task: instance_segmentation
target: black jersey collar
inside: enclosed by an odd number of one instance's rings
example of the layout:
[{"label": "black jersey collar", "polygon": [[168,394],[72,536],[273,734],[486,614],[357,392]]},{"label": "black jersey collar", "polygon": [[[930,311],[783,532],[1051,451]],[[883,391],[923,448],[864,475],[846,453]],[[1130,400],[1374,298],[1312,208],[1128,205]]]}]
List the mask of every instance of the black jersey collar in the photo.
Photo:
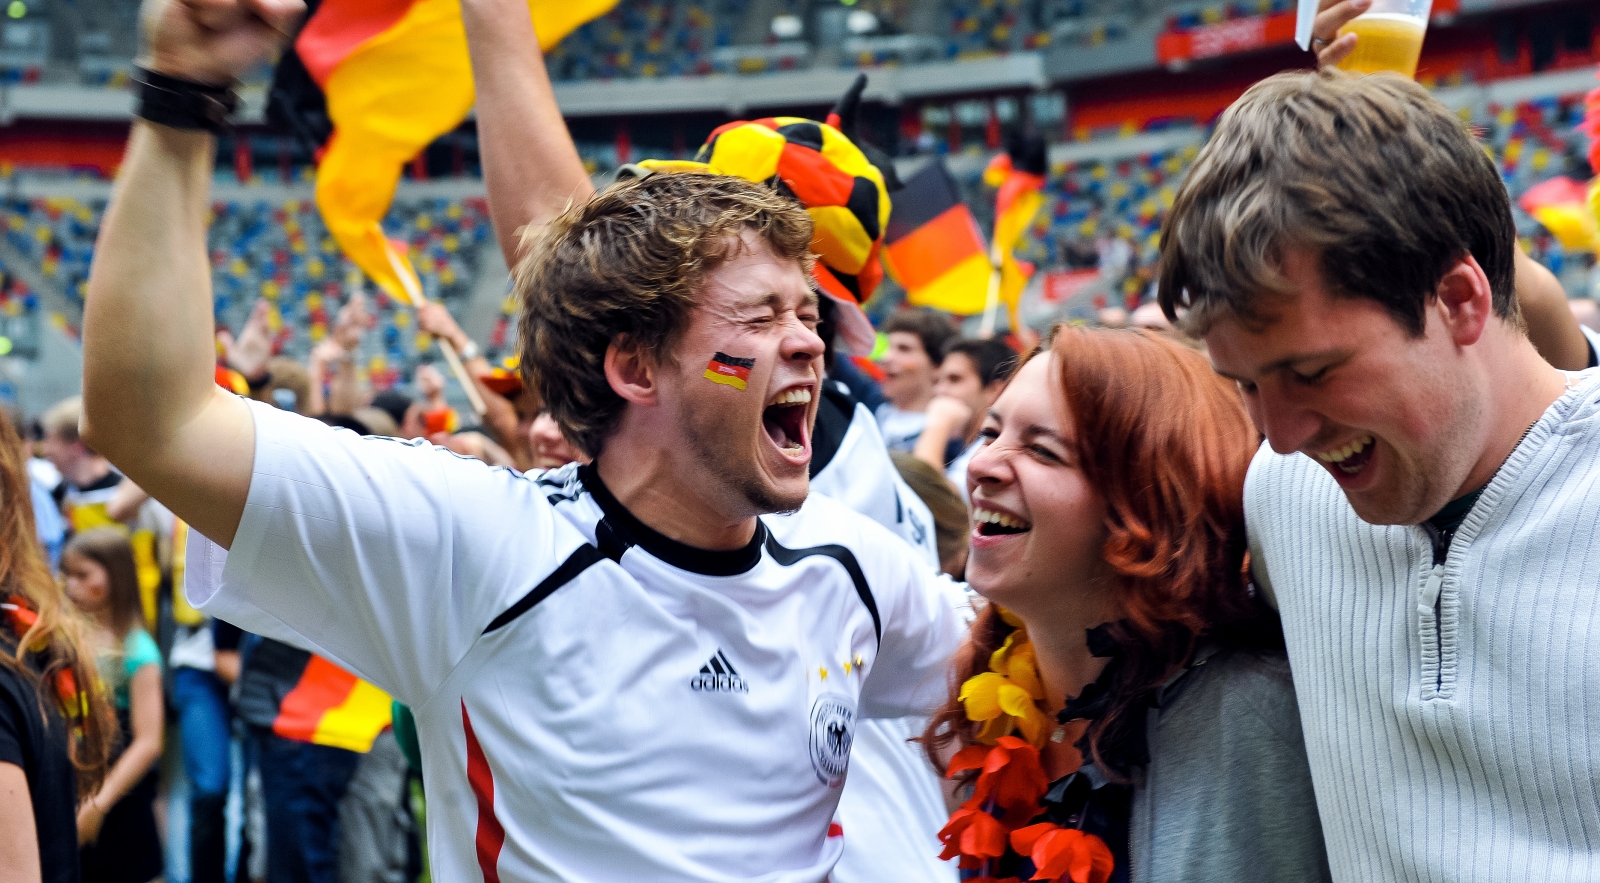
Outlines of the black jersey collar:
[{"label": "black jersey collar", "polygon": [[579,467],[579,479],[603,512],[603,522],[623,545],[637,545],[653,556],[674,567],[706,576],[735,576],[749,571],[759,562],[768,533],[764,523],[759,519],[752,539],[742,548],[727,551],[702,549],[673,540],[641,522],[616,499],[600,478],[596,465],[591,463]]}]

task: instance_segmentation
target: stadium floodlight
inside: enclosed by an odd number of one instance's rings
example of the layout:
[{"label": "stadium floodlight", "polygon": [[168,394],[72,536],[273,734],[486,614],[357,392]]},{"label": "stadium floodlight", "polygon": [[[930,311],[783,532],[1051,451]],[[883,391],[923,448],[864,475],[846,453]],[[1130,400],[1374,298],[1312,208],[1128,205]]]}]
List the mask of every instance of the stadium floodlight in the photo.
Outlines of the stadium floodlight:
[{"label": "stadium floodlight", "polygon": [[801,17],[791,14],[781,14],[773,18],[770,27],[771,35],[780,40],[787,40],[796,39],[802,36],[804,28]]},{"label": "stadium floodlight", "polygon": [[879,23],[877,18],[872,12],[862,9],[857,9],[850,12],[846,20],[847,30],[854,35],[864,35],[872,33],[877,30]]}]

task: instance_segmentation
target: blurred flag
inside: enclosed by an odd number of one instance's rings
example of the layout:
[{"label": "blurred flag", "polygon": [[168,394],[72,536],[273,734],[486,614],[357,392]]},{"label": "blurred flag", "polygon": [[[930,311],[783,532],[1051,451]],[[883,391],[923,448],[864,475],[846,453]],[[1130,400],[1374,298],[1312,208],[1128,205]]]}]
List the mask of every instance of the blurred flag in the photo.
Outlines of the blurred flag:
[{"label": "blurred flag", "polygon": [[1600,231],[1597,226],[1595,210],[1589,205],[1590,187],[1564,176],[1550,179],[1531,188],[1518,200],[1521,207],[1541,223],[1568,250],[1595,251],[1600,244]]},{"label": "blurred flag", "polygon": [[971,315],[983,311],[992,268],[979,226],[942,161],[935,159],[906,181],[903,188],[895,193],[886,235],[885,262],[896,280],[906,289],[911,305],[937,309],[960,315]]},{"label": "blurred flag", "polygon": [[1590,142],[1589,158],[1590,166],[1596,173],[1596,177],[1591,181],[1589,195],[1589,205],[1591,216],[1600,221],[1600,86],[1589,92],[1586,98],[1586,112],[1582,127]]},{"label": "blurred flag", "polygon": [[[407,303],[416,278],[403,244],[389,242],[379,225],[391,205],[402,167],[435,139],[459,126],[474,103],[474,88],[458,0],[324,0],[315,7],[275,79],[269,118],[287,118],[296,132],[321,148],[315,195],[330,233],[349,257],[388,294]],[[548,49],[580,25],[610,10],[617,0],[530,0],[529,7],[542,47]],[[284,84],[306,79],[325,96],[325,117],[318,119],[316,96],[293,95]],[[322,143],[330,125],[333,133]]]},{"label": "blurred flag", "polygon": [[1043,203],[1042,191],[1047,170],[1046,146],[1042,138],[1035,136],[1020,136],[1013,139],[1006,152],[995,157],[984,171],[984,183],[997,188],[995,224],[991,255],[999,265],[999,302],[1007,306],[1013,330],[1019,327],[1018,307],[1022,292],[1035,269],[1032,264],[1016,260],[1013,251]]}]

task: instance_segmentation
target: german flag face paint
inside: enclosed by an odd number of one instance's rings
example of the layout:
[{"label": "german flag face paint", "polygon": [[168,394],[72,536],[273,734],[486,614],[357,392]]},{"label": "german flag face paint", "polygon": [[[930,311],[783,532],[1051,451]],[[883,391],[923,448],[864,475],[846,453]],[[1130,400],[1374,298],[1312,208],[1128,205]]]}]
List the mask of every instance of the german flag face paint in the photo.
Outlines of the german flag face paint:
[{"label": "german flag face paint", "polygon": [[746,390],[750,371],[755,365],[755,359],[733,357],[718,351],[710,361],[703,376],[714,383],[730,386],[740,390]]}]

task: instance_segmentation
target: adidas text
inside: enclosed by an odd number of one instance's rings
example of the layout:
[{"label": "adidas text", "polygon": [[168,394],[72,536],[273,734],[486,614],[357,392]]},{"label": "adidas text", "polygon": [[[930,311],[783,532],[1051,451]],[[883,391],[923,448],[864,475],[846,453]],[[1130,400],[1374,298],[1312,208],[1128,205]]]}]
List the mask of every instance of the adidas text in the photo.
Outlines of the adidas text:
[{"label": "adidas text", "polygon": [[748,693],[749,689],[747,684],[738,674],[720,648],[690,681],[691,690],[709,692],[725,692]]}]

